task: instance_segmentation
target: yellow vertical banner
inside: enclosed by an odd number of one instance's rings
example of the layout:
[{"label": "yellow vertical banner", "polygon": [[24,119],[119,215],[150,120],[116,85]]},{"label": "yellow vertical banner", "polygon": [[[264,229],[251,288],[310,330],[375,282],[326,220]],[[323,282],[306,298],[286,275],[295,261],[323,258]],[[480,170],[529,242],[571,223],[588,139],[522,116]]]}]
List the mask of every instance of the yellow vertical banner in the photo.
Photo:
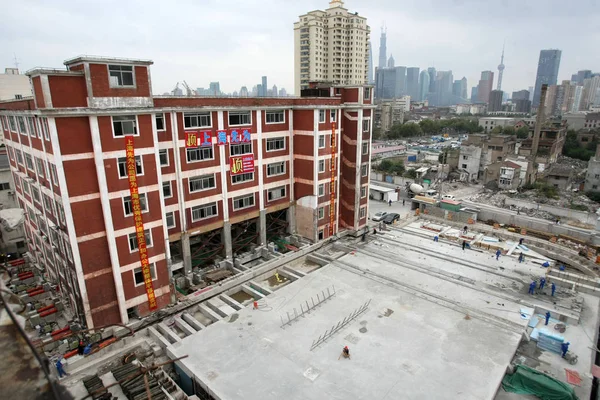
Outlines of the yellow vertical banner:
[{"label": "yellow vertical banner", "polygon": [[157,309],[157,304],[153,287],[150,266],[148,259],[148,255],[141,208],[137,184],[135,152],[134,147],[134,136],[126,136],[126,165],[134,220],[138,247],[145,287],[147,295],[150,310]]},{"label": "yellow vertical banner", "polygon": [[336,192],[335,188],[336,166],[336,123],[332,121],[331,146],[331,172],[330,195],[330,215],[329,236],[333,236],[334,232],[335,218],[335,202]]}]

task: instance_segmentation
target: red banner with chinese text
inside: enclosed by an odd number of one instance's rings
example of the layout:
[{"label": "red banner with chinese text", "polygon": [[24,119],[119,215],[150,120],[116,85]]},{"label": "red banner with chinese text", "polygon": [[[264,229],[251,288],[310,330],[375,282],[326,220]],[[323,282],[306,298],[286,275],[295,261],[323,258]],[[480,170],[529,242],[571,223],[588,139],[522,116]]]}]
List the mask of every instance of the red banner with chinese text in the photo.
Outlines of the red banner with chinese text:
[{"label": "red banner with chinese text", "polygon": [[126,165],[131,199],[131,203],[135,225],[136,235],[143,276],[150,310],[157,309],[157,304],[153,287],[150,266],[148,256],[141,209],[137,183],[136,168],[134,145],[134,136],[126,136]]},{"label": "red banner with chinese text", "polygon": [[236,157],[230,157],[230,175],[235,175],[254,172],[254,155],[250,154],[251,155],[247,155]]}]

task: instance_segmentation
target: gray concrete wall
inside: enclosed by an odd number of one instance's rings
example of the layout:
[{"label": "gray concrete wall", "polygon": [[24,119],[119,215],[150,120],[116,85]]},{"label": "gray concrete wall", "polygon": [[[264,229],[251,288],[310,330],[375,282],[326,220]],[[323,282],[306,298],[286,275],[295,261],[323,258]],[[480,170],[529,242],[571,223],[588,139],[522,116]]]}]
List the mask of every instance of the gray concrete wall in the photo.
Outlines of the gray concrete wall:
[{"label": "gray concrete wall", "polygon": [[596,161],[596,157],[591,157],[588,163],[588,169],[586,175],[584,189],[586,191],[600,191],[600,161]]},{"label": "gray concrete wall", "polygon": [[573,210],[566,208],[530,202],[524,200],[511,198],[506,198],[505,204],[532,209],[537,209],[551,213],[558,216],[580,221],[581,222],[595,226],[597,221],[598,215],[594,213]]},{"label": "gray concrete wall", "polygon": [[412,179],[403,177],[384,174],[380,172],[372,172],[371,177],[371,181],[375,183],[379,184],[379,182],[384,182],[393,185],[400,186],[403,190],[407,183],[412,183],[415,181]]}]

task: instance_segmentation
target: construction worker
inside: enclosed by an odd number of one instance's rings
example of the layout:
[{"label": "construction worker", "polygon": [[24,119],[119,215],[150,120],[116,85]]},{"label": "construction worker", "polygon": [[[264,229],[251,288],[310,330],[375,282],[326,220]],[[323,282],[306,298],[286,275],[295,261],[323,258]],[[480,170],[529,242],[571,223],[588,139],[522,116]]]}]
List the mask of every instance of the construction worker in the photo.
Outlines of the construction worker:
[{"label": "construction worker", "polygon": [[468,231],[468,226],[464,226],[463,230],[463,234],[466,235]]},{"label": "construction worker", "polygon": [[537,285],[536,281],[532,281],[529,287],[529,294],[534,295],[535,293],[535,289]]},{"label": "construction worker", "polygon": [[56,361],[55,365],[57,369],[59,376],[59,378],[61,378],[68,375],[64,370],[62,362],[62,356]]},{"label": "construction worker", "polygon": [[549,311],[547,311],[545,315],[545,325],[547,326],[549,322],[550,317],[551,315]]},{"label": "construction worker", "polygon": [[388,202],[388,203],[391,208],[392,202],[391,198]]},{"label": "construction worker", "polygon": [[543,267],[547,267],[546,268],[550,266],[549,262],[547,261],[545,261],[542,265]]},{"label": "construction worker", "polygon": [[523,244],[524,238],[520,238],[519,243],[519,245],[522,245]]},{"label": "construction worker", "polygon": [[361,241],[364,242],[366,241],[366,232],[363,232]]},{"label": "construction worker", "polygon": [[405,199],[402,200],[402,204],[404,207],[405,203]]},{"label": "construction worker", "polygon": [[564,265],[560,265],[559,268],[560,271],[565,271],[565,269],[566,269]]},{"label": "construction worker", "polygon": [[519,263],[522,263],[525,259],[525,257],[523,253],[520,253],[519,257],[518,261],[519,259]]},{"label": "construction worker", "polygon": [[84,339],[80,339],[78,346],[78,353],[79,355],[83,355],[84,348],[85,346],[83,340]]},{"label": "construction worker", "polygon": [[462,250],[464,251],[466,246],[466,241],[463,240],[462,246]]},{"label": "construction worker", "polygon": [[345,346],[342,351],[342,353],[338,359],[342,357],[350,359],[351,358],[349,352],[349,350],[348,346]]},{"label": "construction worker", "polygon": [[551,296],[554,296],[556,288],[556,286],[554,282],[552,282],[551,285]]},{"label": "construction worker", "polygon": [[498,249],[495,254],[496,254],[496,260],[499,260],[499,258],[501,254],[501,251],[502,250]]},{"label": "construction worker", "polygon": [[567,353],[569,348],[570,342],[566,342],[565,344],[564,341],[561,345],[562,356],[563,358],[565,357]]},{"label": "construction worker", "polygon": [[546,281],[544,277],[543,276],[540,280],[540,284],[539,289],[542,290],[543,290],[543,289],[545,285]]},{"label": "construction worker", "polygon": [[433,240],[435,241],[433,242],[438,242],[439,240],[439,239],[438,235],[435,235]]}]

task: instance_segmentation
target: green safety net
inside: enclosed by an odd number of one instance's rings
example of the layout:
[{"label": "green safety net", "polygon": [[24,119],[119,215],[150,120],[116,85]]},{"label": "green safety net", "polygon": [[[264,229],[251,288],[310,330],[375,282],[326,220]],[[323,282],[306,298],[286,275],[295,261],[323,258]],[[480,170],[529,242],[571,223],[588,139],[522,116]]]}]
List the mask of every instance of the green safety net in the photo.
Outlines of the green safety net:
[{"label": "green safety net", "polygon": [[527,394],[536,396],[543,400],[578,400],[572,387],[567,384],[529,367],[522,365],[516,365],[514,374],[505,376],[502,382],[502,386],[505,391],[520,394]]}]

